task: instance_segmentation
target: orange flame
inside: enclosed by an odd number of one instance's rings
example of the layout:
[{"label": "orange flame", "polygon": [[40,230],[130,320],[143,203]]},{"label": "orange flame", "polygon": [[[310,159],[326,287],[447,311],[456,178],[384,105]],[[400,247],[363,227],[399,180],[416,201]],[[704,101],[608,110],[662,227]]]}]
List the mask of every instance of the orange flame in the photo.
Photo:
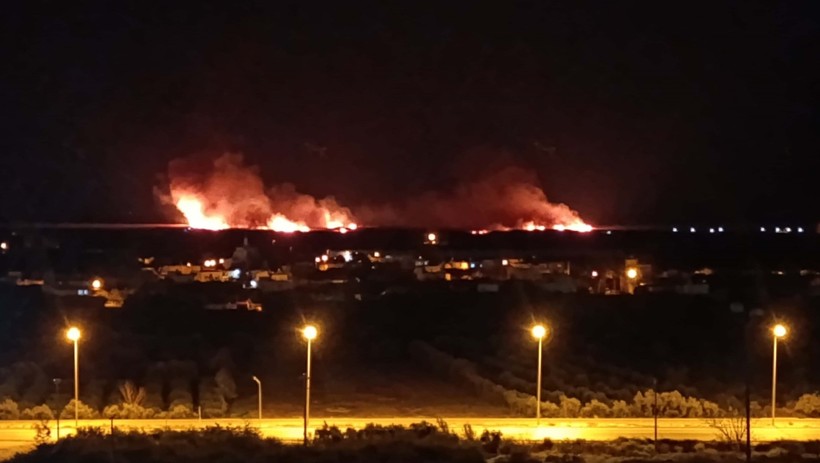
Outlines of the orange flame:
[{"label": "orange flame", "polygon": [[205,213],[203,205],[201,201],[195,197],[187,195],[183,195],[176,201],[175,205],[184,216],[190,227],[194,228],[212,230],[222,230],[230,227],[223,217],[216,215],[209,215]]},{"label": "orange flame", "polygon": [[318,199],[295,191],[291,185],[280,185],[267,192],[261,179],[254,168],[244,166],[240,155],[225,154],[214,161],[213,170],[203,177],[196,177],[184,172],[180,174],[171,171],[170,200],[182,214],[191,228],[214,230],[234,228],[264,229],[287,233],[308,231],[315,229],[355,230],[357,226],[349,210],[338,205],[333,198]]},{"label": "orange flame", "polygon": [[[191,228],[218,230],[233,228],[262,229],[288,233],[309,231],[313,229],[331,229],[343,233],[356,230],[360,226],[349,209],[338,204],[332,196],[321,199],[297,192],[292,184],[281,184],[267,190],[255,167],[245,166],[241,155],[227,154],[216,159],[207,173],[198,175],[192,169],[176,169],[173,162],[170,170],[170,195],[163,195],[166,201],[175,205]],[[518,168],[506,168],[482,179],[461,184],[454,190],[445,194],[427,193],[399,208],[388,206],[372,208],[363,207],[356,210],[369,226],[407,226],[434,225],[440,227],[472,229],[472,234],[483,235],[490,230],[569,231],[586,233],[594,228],[582,220],[578,213],[564,204],[550,202],[531,174]]]}]

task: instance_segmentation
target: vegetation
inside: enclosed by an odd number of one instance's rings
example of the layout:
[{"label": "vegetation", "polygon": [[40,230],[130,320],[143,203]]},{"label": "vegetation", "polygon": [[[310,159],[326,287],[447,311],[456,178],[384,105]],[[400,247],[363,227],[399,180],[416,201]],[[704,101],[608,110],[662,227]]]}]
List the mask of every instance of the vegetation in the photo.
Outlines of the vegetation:
[{"label": "vegetation", "polygon": [[[214,427],[201,430],[107,433],[97,429],[81,429],[78,434],[53,443],[47,443],[49,436],[44,433],[37,448],[32,452],[15,456],[9,461],[16,463],[111,461],[126,463],[151,461],[156,463],[218,461],[224,463],[253,461],[284,462],[341,461],[357,463],[384,462],[399,462],[482,463],[486,461],[513,463],[541,461],[551,463],[607,462],[612,463],[645,461],[697,463],[708,462],[739,462],[743,458],[732,443],[661,440],[656,444],[648,440],[620,439],[608,442],[566,441],[526,443],[506,440],[500,433],[486,431],[478,436],[469,429],[457,436],[444,422],[433,423],[421,422],[406,427],[369,425],[359,430],[324,426],[318,430],[310,446],[287,445],[275,440],[262,438],[255,429]],[[785,442],[758,445],[754,448],[755,458],[773,462],[796,462],[815,459],[820,451],[820,441],[803,443]]]},{"label": "vegetation", "polygon": [[[559,395],[556,402],[542,402],[541,409],[542,415],[548,417],[648,417],[654,416],[656,406],[659,417],[716,417],[726,415],[728,411],[720,409],[716,403],[690,397],[686,397],[677,391],[657,393],[651,389],[637,392],[630,403],[620,400],[610,400],[603,394],[603,401],[594,398],[585,403],[576,398]],[[452,379],[471,387],[477,394],[490,400],[500,401],[508,405],[511,411],[531,417],[535,412],[536,404],[535,396],[516,389],[509,389],[479,375],[477,366],[467,360],[455,358],[425,343],[417,342],[411,346],[411,351],[419,358],[427,362],[434,370],[447,375]],[[536,384],[524,384],[530,390],[535,390]]]},{"label": "vegetation", "polygon": [[[201,408],[203,417],[239,417],[256,415],[256,388],[250,376],[262,375],[266,407],[276,399],[302,395],[305,345],[292,328],[305,319],[318,320],[326,329],[314,345],[314,397],[328,408],[362,410],[342,403],[360,403],[370,393],[372,370],[384,370],[384,377],[398,378],[395,391],[379,385],[379,394],[399,396],[401,387],[436,395],[438,380],[458,384],[471,394],[446,397],[447,413],[458,413],[461,402],[470,414],[479,407],[530,416],[535,408],[535,345],[523,328],[534,318],[547,321],[556,329],[545,345],[541,407],[545,416],[609,417],[652,416],[656,390],[660,416],[713,417],[742,408],[742,330],[724,300],[654,295],[628,297],[559,296],[546,294],[521,281],[502,284],[498,293],[453,290],[455,283],[418,285],[401,281],[401,295],[382,294],[384,284],[363,278],[354,295],[337,285],[338,301],[317,301],[314,288],[258,295],[266,310],[261,313],[204,311],[197,305],[226,291],[221,285],[152,283],[144,286],[121,310],[85,311],[43,295],[41,289],[0,286],[0,304],[14,314],[14,322],[0,325],[0,419],[35,419],[49,416],[40,406],[46,405],[53,415],[73,417],[72,353],[69,343],[56,342],[68,319],[88,331],[81,344],[81,399],[89,415],[191,417]],[[785,304],[792,313],[781,313],[798,327],[779,357],[778,416],[820,417],[820,370],[810,368],[820,357],[820,344],[811,342],[810,327],[820,324],[820,297]],[[753,415],[766,416],[770,384],[771,344],[765,341],[765,327],[752,327],[762,337],[752,344]],[[417,347],[420,342],[445,356],[435,356]],[[416,402],[382,408],[418,409]],[[281,407],[294,415],[299,401]],[[120,387],[129,387],[126,397]]]},{"label": "vegetation", "polygon": [[[99,418],[99,414],[98,410],[89,406],[81,401],[77,402],[77,411],[79,419],[94,419]],[[65,407],[60,414],[60,419],[73,419],[75,416],[75,401],[73,398]]]}]

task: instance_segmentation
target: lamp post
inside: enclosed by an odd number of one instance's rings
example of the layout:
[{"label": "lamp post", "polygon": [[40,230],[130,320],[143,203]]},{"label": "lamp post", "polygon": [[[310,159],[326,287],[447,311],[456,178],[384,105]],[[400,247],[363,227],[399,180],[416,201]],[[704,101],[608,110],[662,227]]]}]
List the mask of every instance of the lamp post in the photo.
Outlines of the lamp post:
[{"label": "lamp post", "polygon": [[532,328],[531,333],[538,341],[538,357],[536,403],[536,416],[537,424],[540,424],[541,410],[541,405],[542,361],[542,347],[543,339],[547,333],[547,328],[539,323]]},{"label": "lamp post", "polygon": [[74,402],[75,428],[77,428],[79,416],[79,380],[78,357],[78,341],[81,336],[80,330],[75,327],[70,327],[66,334],[68,339],[74,342]]},{"label": "lamp post", "polygon": [[261,424],[262,416],[262,386],[261,382],[256,376],[252,376],[252,379],[257,383],[258,387],[258,419],[260,420],[260,424]]},{"label": "lamp post", "polygon": [[771,402],[772,424],[773,428],[775,426],[776,412],[776,386],[777,364],[777,351],[778,339],[786,336],[788,332],[787,328],[781,324],[777,324],[772,328],[773,340],[773,353],[772,376],[772,391]]},{"label": "lamp post", "polygon": [[303,428],[303,434],[304,444],[308,445],[308,430],[310,411],[310,391],[311,369],[311,349],[312,341],[316,338],[318,333],[316,327],[312,325],[308,325],[303,328],[302,333],[307,342],[307,356],[305,382],[305,406]]}]

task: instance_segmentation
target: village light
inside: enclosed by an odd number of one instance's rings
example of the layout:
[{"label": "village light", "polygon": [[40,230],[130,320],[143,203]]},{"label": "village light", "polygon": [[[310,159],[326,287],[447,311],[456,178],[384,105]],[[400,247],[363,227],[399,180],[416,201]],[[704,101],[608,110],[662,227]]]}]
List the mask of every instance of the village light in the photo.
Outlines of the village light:
[{"label": "village light", "polygon": [[626,272],[626,276],[630,279],[635,280],[638,276],[638,271],[636,268],[632,267],[628,268]]},{"label": "village light", "polygon": [[96,278],[91,281],[91,288],[96,291],[98,291],[103,288],[103,283],[101,279],[97,278]]}]

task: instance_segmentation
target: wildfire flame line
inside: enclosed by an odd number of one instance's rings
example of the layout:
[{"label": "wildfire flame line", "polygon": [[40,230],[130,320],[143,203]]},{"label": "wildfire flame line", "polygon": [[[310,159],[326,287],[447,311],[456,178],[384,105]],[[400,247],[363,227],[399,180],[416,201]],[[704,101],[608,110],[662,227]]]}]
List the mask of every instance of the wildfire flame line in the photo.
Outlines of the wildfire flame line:
[{"label": "wildfire flame line", "polygon": [[[213,169],[204,178],[171,172],[170,196],[165,199],[174,205],[184,217],[189,227],[198,229],[221,230],[232,228],[259,229],[288,233],[325,229],[336,230],[342,233],[358,229],[357,221],[350,209],[340,206],[332,197],[321,199],[296,192],[292,185],[281,185],[266,192],[263,182],[254,169],[243,165],[241,155],[227,154],[215,159]],[[508,169],[493,177],[464,186],[449,196],[428,195],[402,210],[384,208],[375,213],[371,209],[365,213],[367,226],[396,225],[414,226],[429,225],[463,229],[467,223],[477,224],[482,219],[497,223],[486,228],[493,230],[510,230],[543,231],[549,229],[557,231],[590,232],[594,228],[582,220],[577,213],[565,205],[549,203],[542,190],[515,169]],[[465,218],[457,217],[465,211],[472,215]],[[476,230],[473,234],[484,234],[488,230]],[[511,216],[519,215],[518,220],[509,220]],[[425,223],[425,217],[432,218],[431,223]]]}]

